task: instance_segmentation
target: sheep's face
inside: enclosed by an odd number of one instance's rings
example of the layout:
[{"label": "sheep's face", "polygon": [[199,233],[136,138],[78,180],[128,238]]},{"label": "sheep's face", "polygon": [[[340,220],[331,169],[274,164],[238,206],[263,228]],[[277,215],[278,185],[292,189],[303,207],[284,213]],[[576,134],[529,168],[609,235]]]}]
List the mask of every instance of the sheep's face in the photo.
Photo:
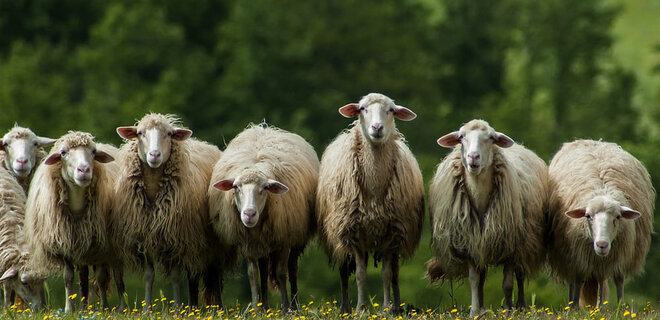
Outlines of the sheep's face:
[{"label": "sheep's face", "polygon": [[496,131],[483,120],[473,120],[462,126],[458,131],[456,131],[448,134],[438,139],[437,143],[442,146],[447,147],[453,147],[459,144],[461,145],[461,160],[466,171],[471,174],[477,175],[489,168],[493,161],[494,146],[505,148],[511,147],[514,143],[512,139],[505,135]]},{"label": "sheep's face", "polygon": [[266,203],[269,193],[280,194],[287,192],[288,188],[283,184],[275,180],[269,179],[262,173],[257,171],[248,171],[235,178],[222,180],[214,184],[215,188],[224,191],[234,190],[234,200],[242,222],[246,227],[251,228],[257,225]]},{"label": "sheep's face", "polygon": [[622,219],[633,220],[641,216],[639,212],[622,205],[617,201],[605,196],[598,196],[589,201],[586,207],[572,210],[564,213],[571,218],[578,219],[586,218],[588,223],[591,237],[593,241],[593,247],[596,254],[600,256],[607,256],[610,251],[612,241],[616,238]]},{"label": "sheep's face", "polygon": [[62,162],[62,176],[67,183],[74,184],[80,187],[85,187],[89,186],[93,178],[93,172],[94,166],[93,161],[97,161],[103,163],[111,162],[115,159],[105,152],[97,149],[94,142],[86,145],[72,146],[74,147],[63,146],[58,150],[50,155],[44,163],[49,166],[59,162]]},{"label": "sheep's face", "polygon": [[348,104],[338,110],[344,116],[350,118],[358,115],[362,134],[369,141],[374,144],[380,144],[388,140],[396,131],[395,129],[394,118],[406,121],[412,120],[417,116],[414,112],[404,107],[396,105],[391,99],[381,94],[371,93],[360,100],[360,102]]},{"label": "sheep's face", "polygon": [[182,141],[188,139],[192,134],[191,130],[173,127],[167,123],[162,122],[158,123],[149,122],[147,123],[142,123],[137,126],[125,127],[120,127],[116,129],[120,136],[126,139],[138,139],[138,154],[142,162],[147,164],[150,168],[158,168],[168,160],[171,152],[172,140]]},{"label": "sheep's face", "polygon": [[52,145],[57,140],[37,136],[29,129],[19,127],[15,127],[10,132],[5,135],[0,143],[0,150],[6,151],[5,163],[6,167],[11,171],[14,176],[22,178],[28,176],[32,171],[36,165],[37,152],[39,151],[39,148]]},{"label": "sheep's face", "polygon": [[19,268],[13,266],[7,269],[0,279],[0,283],[3,283],[15,291],[22,299],[31,304],[30,307],[33,311],[39,311],[45,304],[45,296],[44,279],[34,279],[23,272],[19,272]]}]

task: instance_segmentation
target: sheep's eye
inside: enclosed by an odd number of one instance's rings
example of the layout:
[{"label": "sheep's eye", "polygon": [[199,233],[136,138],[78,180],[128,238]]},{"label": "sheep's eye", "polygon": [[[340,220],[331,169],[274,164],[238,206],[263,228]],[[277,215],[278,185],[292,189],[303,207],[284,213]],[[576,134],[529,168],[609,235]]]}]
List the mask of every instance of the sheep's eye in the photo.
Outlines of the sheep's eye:
[{"label": "sheep's eye", "polygon": [[67,151],[63,149],[60,151],[60,153],[62,156],[67,154]]},{"label": "sheep's eye", "polygon": [[390,111],[388,112],[394,112],[394,109],[392,108],[388,110]]},{"label": "sheep's eye", "polygon": [[93,149],[92,152],[94,155],[97,151],[97,149]]},{"label": "sheep's eye", "polygon": [[590,220],[592,219],[592,216],[588,214],[585,214],[585,218],[586,218]]},{"label": "sheep's eye", "polygon": [[34,146],[38,146],[38,142],[34,142],[33,144]]},{"label": "sheep's eye", "polygon": [[172,136],[172,132],[168,132],[167,134],[168,136]]},{"label": "sheep's eye", "polygon": [[365,108],[366,107],[362,106],[358,109],[361,111],[365,110]]},{"label": "sheep's eye", "polygon": [[461,139],[463,139],[463,135],[461,134],[459,134],[458,137],[459,141]]},{"label": "sheep's eye", "polygon": [[618,221],[621,217],[621,215],[618,215],[616,218]]},{"label": "sheep's eye", "polygon": [[137,131],[137,135],[141,136],[142,135],[142,131]]}]

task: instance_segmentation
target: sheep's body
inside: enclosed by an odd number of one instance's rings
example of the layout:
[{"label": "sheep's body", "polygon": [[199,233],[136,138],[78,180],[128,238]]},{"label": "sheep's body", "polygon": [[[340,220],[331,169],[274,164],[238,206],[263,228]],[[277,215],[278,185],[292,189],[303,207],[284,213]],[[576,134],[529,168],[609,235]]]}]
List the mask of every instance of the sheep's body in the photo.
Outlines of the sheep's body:
[{"label": "sheep's body", "polygon": [[[22,231],[24,225],[26,196],[24,191],[21,186],[12,174],[6,170],[0,167],[0,274],[4,274],[13,268],[15,275],[8,277],[5,283],[7,287],[17,292],[22,296],[24,300],[33,303],[32,309],[37,308],[45,303],[45,297],[43,293],[43,283],[25,285],[21,283],[18,273],[23,270],[26,262],[26,246],[24,237]],[[7,290],[5,293],[5,306],[9,307],[12,297]]]},{"label": "sheep's body", "polygon": [[[267,258],[274,253],[285,258],[291,249],[300,250],[306,246],[315,232],[314,207],[314,196],[318,179],[319,160],[312,146],[300,136],[277,128],[264,125],[251,125],[230,142],[219,161],[215,165],[211,181],[213,183],[223,179],[241,177],[240,180],[246,183],[254,183],[261,176],[278,181],[288,187],[290,191],[282,194],[268,196],[257,224],[251,227],[243,225],[235,199],[235,191],[221,192],[211,185],[208,190],[210,215],[216,233],[224,245],[237,247],[239,252],[250,261]],[[296,274],[289,274],[292,285],[292,299],[295,303],[296,287],[294,281]],[[287,261],[271,260],[272,268],[279,268],[278,264],[283,262],[285,267]],[[267,289],[262,287],[262,303],[267,304]],[[286,283],[279,281],[278,285],[286,298]],[[292,263],[298,264],[295,251],[292,255]],[[283,299],[284,308],[288,307]],[[252,299],[256,299],[255,291]]]},{"label": "sheep's body", "polygon": [[[652,229],[655,193],[647,171],[639,161],[614,143],[586,140],[578,140],[570,143],[566,143],[553,158],[549,168],[549,174],[551,190],[550,203],[550,217],[551,227],[549,253],[549,262],[554,275],[573,284],[576,280],[595,279],[600,282],[612,278],[633,276],[641,272],[650,244]],[[599,196],[606,196],[642,214],[637,220],[620,219],[617,224],[619,229],[611,243],[611,251],[605,256],[600,256],[595,253],[587,219],[575,219],[568,217],[565,213],[576,208],[586,206],[588,202]]]},{"label": "sheep's body", "polygon": [[350,129],[340,134],[326,149],[322,157],[318,185],[316,209],[319,228],[319,237],[327,253],[333,262],[341,264],[351,259],[356,249],[368,253],[373,253],[377,259],[386,252],[396,252],[406,259],[412,257],[419,243],[424,213],[424,191],[421,173],[417,162],[407,146],[401,134],[386,145],[371,147],[362,136],[359,126],[355,125]]},{"label": "sheep's body", "polygon": [[457,147],[439,164],[429,190],[429,207],[433,234],[432,245],[438,259],[434,259],[433,266],[438,270],[429,273],[432,279],[457,279],[467,276],[467,266],[470,261],[481,267],[506,264],[514,265],[529,275],[534,274],[544,262],[545,254],[543,235],[544,216],[547,209],[547,168],[544,162],[532,152],[518,144],[506,149],[497,149],[494,159],[495,174],[493,178],[494,192],[491,196],[487,212],[478,214],[471,203],[461,157],[461,146]]}]

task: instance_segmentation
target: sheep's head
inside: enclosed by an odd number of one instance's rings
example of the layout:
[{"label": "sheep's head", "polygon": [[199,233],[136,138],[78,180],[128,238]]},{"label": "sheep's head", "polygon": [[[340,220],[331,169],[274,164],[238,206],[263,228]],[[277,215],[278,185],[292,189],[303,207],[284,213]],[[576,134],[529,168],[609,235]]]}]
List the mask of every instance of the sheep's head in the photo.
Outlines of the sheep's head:
[{"label": "sheep's head", "polygon": [[619,230],[619,226],[622,220],[633,220],[638,218],[642,215],[637,211],[622,205],[617,201],[607,196],[597,196],[588,202],[586,207],[571,210],[565,213],[568,217],[576,219],[586,218],[588,223],[591,237],[593,241],[593,247],[596,254],[600,256],[607,256],[610,251],[612,242],[616,237]]},{"label": "sheep's head", "polygon": [[269,179],[261,172],[254,170],[246,170],[240,175],[234,178],[222,180],[214,184],[215,188],[224,191],[234,190],[234,198],[242,223],[249,228],[254,227],[258,222],[267,200],[269,193],[280,194],[287,192],[288,188],[283,184],[275,180]]},{"label": "sheep's head", "polygon": [[44,163],[47,165],[53,165],[61,162],[62,168],[62,176],[67,183],[75,184],[80,187],[88,187],[93,178],[94,161],[105,163],[113,161],[113,157],[105,152],[97,149],[91,134],[82,132],[70,132],[58,139],[50,154],[46,159]]},{"label": "sheep's head", "polygon": [[134,139],[138,139],[138,154],[142,162],[147,164],[152,168],[158,168],[169,159],[172,144],[172,140],[182,141],[187,139],[192,135],[192,131],[188,129],[182,128],[178,125],[178,118],[173,115],[165,115],[153,113],[144,116],[135,126],[119,127],[116,130],[121,137],[129,140]]},{"label": "sheep's head", "polygon": [[4,150],[6,154],[5,161],[6,166],[12,173],[15,177],[25,177],[29,175],[36,165],[37,153],[40,148],[52,145],[56,141],[53,139],[40,137],[35,134],[29,129],[15,126],[4,136],[0,142],[0,150]]},{"label": "sheep's head", "polygon": [[23,271],[21,267],[17,265],[13,265],[5,271],[0,278],[0,283],[2,283],[14,290],[24,301],[30,303],[30,307],[33,311],[37,311],[45,306],[46,298],[44,284],[44,279],[38,279],[29,275],[27,272]]},{"label": "sheep's head", "polygon": [[493,161],[494,147],[508,148],[515,144],[513,140],[504,134],[497,132],[485,121],[475,119],[461,126],[459,130],[445,135],[437,140],[438,144],[444,147],[453,147],[461,143],[462,148],[461,159],[464,167],[468,173],[477,175],[489,168]]},{"label": "sheep's head", "polygon": [[370,93],[361,99],[359,103],[354,103],[348,104],[340,108],[339,111],[344,117],[351,118],[358,115],[363,136],[369,141],[374,144],[379,144],[389,140],[389,139],[395,132],[394,118],[406,121],[410,121],[416,118],[416,114],[410,110],[404,107],[396,105],[393,100],[384,95],[376,93]]}]

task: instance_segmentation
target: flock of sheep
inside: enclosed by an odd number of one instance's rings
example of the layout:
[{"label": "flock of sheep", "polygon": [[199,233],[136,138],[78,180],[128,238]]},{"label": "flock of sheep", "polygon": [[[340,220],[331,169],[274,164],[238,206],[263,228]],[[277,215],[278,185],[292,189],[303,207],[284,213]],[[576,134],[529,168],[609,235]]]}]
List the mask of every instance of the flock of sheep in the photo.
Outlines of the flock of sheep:
[{"label": "flock of sheep", "polygon": [[[44,279],[63,269],[67,297],[74,295],[74,272],[78,273],[83,305],[90,300],[89,266],[94,272],[102,307],[108,307],[106,293],[113,278],[120,298],[124,295],[123,270],[139,270],[144,273],[146,310],[151,306],[155,265],[160,265],[172,281],[175,303],[179,306],[182,275],[188,275],[189,305],[197,305],[200,279],[203,286],[203,304],[222,305],[222,273],[235,267],[240,256],[246,260],[253,305],[268,308],[268,286],[280,289],[283,310],[296,310],[298,257],[316,234],[332,263],[339,267],[343,314],[352,312],[348,291],[350,273],[355,273],[357,285],[357,313],[367,304],[365,284],[369,256],[382,265],[383,307],[400,313],[399,260],[412,257],[419,243],[425,211],[424,186],[420,168],[393,120],[412,121],[417,115],[382,94],[372,93],[338,110],[343,116],[358,119],[329,144],[320,161],[312,146],[298,135],[265,124],[249,126],[221,151],[215,146],[195,139],[172,115],[146,114],[136,125],[116,128],[125,143],[119,148],[95,142],[92,134],[72,131],[56,140],[37,136],[28,129],[14,126],[0,142],[0,279],[4,284],[5,305],[13,304],[16,293],[36,309],[45,306]],[[615,144],[585,139],[563,144],[548,166],[538,156],[481,120],[473,120],[437,140],[439,145],[453,149],[437,167],[428,195],[434,257],[427,262],[427,274],[432,281],[468,278],[472,294],[470,315],[477,315],[483,310],[483,287],[488,266],[503,265],[505,308],[526,307],[524,282],[548,264],[553,275],[569,284],[569,299],[575,306],[602,303],[607,292],[607,280],[613,278],[620,301],[625,278],[641,272],[650,243],[655,197],[648,173],[639,161]],[[67,298],[65,312],[74,311],[74,299]],[[513,303],[514,275],[518,288],[517,303]],[[128,306],[121,298],[120,311]]]}]

